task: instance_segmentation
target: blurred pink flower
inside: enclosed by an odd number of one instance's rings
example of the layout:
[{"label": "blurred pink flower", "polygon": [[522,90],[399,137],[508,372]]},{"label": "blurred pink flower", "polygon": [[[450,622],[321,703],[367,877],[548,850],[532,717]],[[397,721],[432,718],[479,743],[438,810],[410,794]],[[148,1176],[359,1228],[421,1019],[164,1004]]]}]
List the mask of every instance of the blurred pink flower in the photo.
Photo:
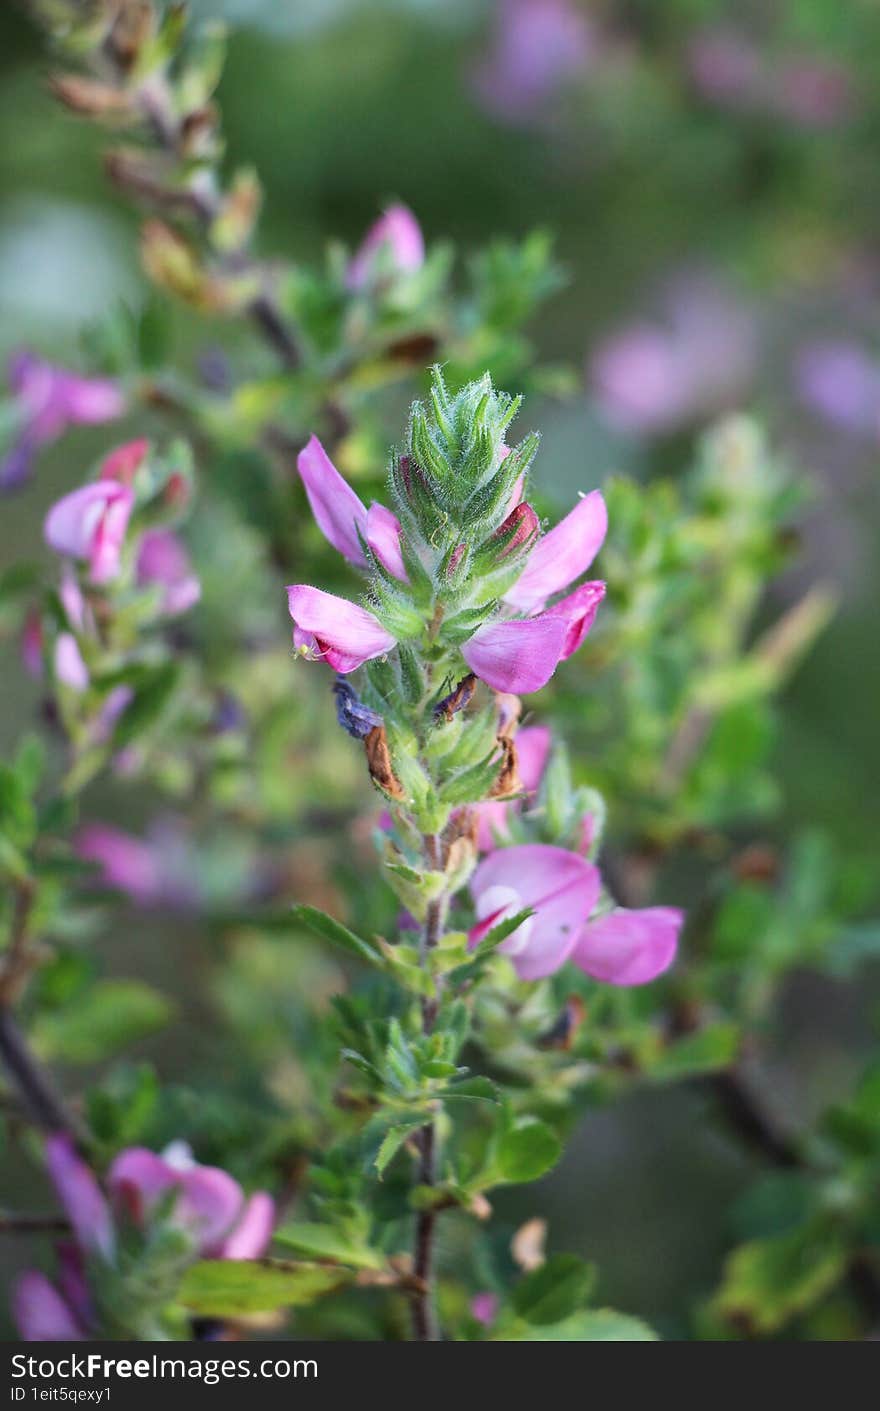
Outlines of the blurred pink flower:
[{"label": "blurred pink flower", "polygon": [[499,1300],[498,1295],[489,1291],[483,1291],[473,1296],[470,1305],[470,1311],[475,1320],[486,1327],[490,1326],[494,1323],[499,1307]]},{"label": "blurred pink flower", "polygon": [[360,291],[370,286],[377,276],[389,270],[402,274],[415,272],[423,266],[425,255],[424,240],[420,226],[411,210],[401,203],[393,203],[370,228],[348,266],[345,282],[350,290]]},{"label": "blurred pink flower", "polygon": [[44,531],[47,542],[54,551],[89,562],[91,581],[96,584],[106,583],[119,574],[121,551],[134,503],[132,489],[113,480],[103,479],[88,484],[68,494],[50,508],[45,520]]},{"label": "blurred pink flower", "polygon": [[[515,736],[519,774],[527,800],[537,792],[549,757],[552,736],[548,727],[536,725],[520,729]],[[509,835],[511,815],[528,805],[523,800],[507,801],[488,801],[476,804],[472,810],[477,822],[477,847],[482,852],[488,852]]]},{"label": "blurred pink flower", "polygon": [[189,610],[200,599],[201,585],[193,571],[187,551],[178,536],[169,530],[156,529],[145,532],[139,543],[135,572],[139,586],[159,585],[163,588],[161,611],[168,616],[177,616]]},{"label": "blurred pink flower", "polygon": [[560,89],[590,68],[598,60],[599,50],[596,32],[588,16],[570,0],[502,0],[496,10],[495,24],[490,51],[474,71],[473,82],[476,95],[489,113],[508,121],[527,120],[538,116]]},{"label": "blurred pink flower", "polygon": [[880,435],[880,361],[871,357],[857,342],[841,339],[829,339],[809,343],[801,351],[795,364],[795,384],[801,400],[825,420],[841,429],[854,434],[876,438]]},{"label": "blurred pink flower", "polygon": [[39,448],[58,438],[70,425],[103,423],[120,417],[125,409],[125,400],[117,383],[107,378],[84,378],[23,351],[13,356],[9,368],[9,384],[19,410],[20,426],[18,440],[0,464],[0,490],[12,490],[28,478],[32,470],[34,455]]},{"label": "blurred pink flower", "polygon": [[667,299],[663,315],[657,322],[635,322],[604,339],[590,359],[590,376],[599,404],[610,422],[624,430],[649,435],[667,432],[689,421],[726,409],[742,392],[752,374],[756,350],[754,321],[749,311],[706,280],[685,280],[674,285]]},{"label": "blurred pink flower", "polygon": [[750,111],[766,117],[780,117],[795,126],[810,129],[835,126],[851,116],[855,108],[852,74],[844,65],[821,54],[784,50],[780,53],[765,52],[748,36],[735,30],[720,26],[703,30],[692,39],[687,52],[688,73],[697,91],[712,103],[730,110]]}]

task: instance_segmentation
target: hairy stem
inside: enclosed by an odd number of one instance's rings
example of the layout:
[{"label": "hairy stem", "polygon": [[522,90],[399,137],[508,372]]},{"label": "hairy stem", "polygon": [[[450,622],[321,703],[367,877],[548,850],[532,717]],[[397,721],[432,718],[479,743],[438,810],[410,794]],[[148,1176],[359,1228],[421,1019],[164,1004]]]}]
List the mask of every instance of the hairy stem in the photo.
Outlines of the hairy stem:
[{"label": "hairy stem", "polygon": [[[440,1334],[436,1316],[434,1292],[434,1252],[437,1212],[434,1208],[418,1213],[416,1224],[414,1258],[415,1286],[412,1303],[413,1333],[415,1341],[439,1341]],[[420,952],[423,965],[441,938],[445,921],[448,899],[444,893],[429,904],[420,944]],[[418,1183],[431,1188],[436,1182],[436,1126],[431,1122],[418,1133],[419,1164]],[[436,833],[424,837],[424,853],[426,865],[432,870],[438,870],[441,863],[440,841]],[[427,1034],[432,1032],[436,1020],[438,1003],[436,999],[425,998],[422,1002],[422,1030]]]},{"label": "hairy stem", "polygon": [[0,1056],[25,1109],[34,1123],[47,1131],[56,1132],[64,1131],[74,1136],[79,1136],[79,1126],[67,1109],[49,1076],[31,1052],[12,1012],[6,1007],[0,1009]]}]

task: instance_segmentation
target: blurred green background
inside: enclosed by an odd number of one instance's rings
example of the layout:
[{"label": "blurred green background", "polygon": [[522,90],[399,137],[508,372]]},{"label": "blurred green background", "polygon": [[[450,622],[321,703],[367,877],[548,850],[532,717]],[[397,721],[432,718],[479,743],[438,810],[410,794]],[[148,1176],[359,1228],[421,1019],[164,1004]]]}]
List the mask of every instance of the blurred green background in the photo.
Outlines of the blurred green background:
[{"label": "blurred green background", "polygon": [[[866,0],[717,5],[706,0],[550,5],[550,16],[568,11],[560,32],[537,27],[552,53],[536,92],[523,77],[523,55],[505,51],[498,25],[517,8],[469,0],[198,0],[195,12],[226,17],[237,26],[220,95],[231,163],[253,162],[267,190],[262,247],[311,260],[332,235],[353,245],[387,199],[400,198],[416,211],[429,240],[452,238],[468,251],[495,235],[545,226],[554,233],[570,282],[532,333],[542,360],[573,365],[579,390],[566,402],[529,406],[526,419],[543,427],[542,486],[562,504],[616,469],[647,477],[684,467],[701,424],[728,405],[749,408],[766,422],[774,445],[816,486],[798,565],[777,589],[777,607],[814,580],[830,580],[842,594],[838,617],[787,690],[776,756],[783,797],[779,835],[816,823],[864,856],[880,842],[877,630],[880,402],[859,417],[840,414],[840,378],[825,398],[807,395],[798,369],[811,346],[844,343],[871,367],[880,354],[880,194],[876,174],[880,118],[880,11]],[[602,1298],[673,1330],[694,1294],[711,1285],[727,1235],[726,1209],[755,1167],[711,1121],[701,1097],[648,1091],[613,1110],[589,1115],[553,1178],[519,1195],[511,1216],[543,1211],[550,1219],[551,1245],[585,1252],[603,1267]],[[38,37],[14,6],[3,6],[0,29],[0,356],[25,343],[59,360],[75,359],[80,329],[122,300],[137,304],[146,290],[137,259],[137,220],[103,181],[100,136],[60,112],[45,89],[47,62]],[[604,403],[593,360],[619,328],[660,317],[682,281],[713,290],[708,348],[724,360],[732,326],[742,320],[748,346],[723,389],[656,428],[621,424]],[[774,1108],[794,1123],[845,1090],[870,1039],[878,995],[877,975],[857,989],[803,975],[792,980],[760,1071]],[[197,1027],[211,1015],[199,997],[199,937],[139,918],[105,943],[108,969],[172,985],[182,1021],[145,1049],[168,1079],[197,1070],[204,1053]],[[79,430],[44,456],[31,492],[0,507],[0,561],[39,550],[40,516],[104,443],[103,434]],[[15,740],[38,700],[10,649],[3,660],[2,748]],[[205,333],[181,314],[175,332],[182,362],[194,361]],[[766,70],[762,88],[744,60],[743,35]],[[1,1202],[13,1201],[16,1172]]]}]

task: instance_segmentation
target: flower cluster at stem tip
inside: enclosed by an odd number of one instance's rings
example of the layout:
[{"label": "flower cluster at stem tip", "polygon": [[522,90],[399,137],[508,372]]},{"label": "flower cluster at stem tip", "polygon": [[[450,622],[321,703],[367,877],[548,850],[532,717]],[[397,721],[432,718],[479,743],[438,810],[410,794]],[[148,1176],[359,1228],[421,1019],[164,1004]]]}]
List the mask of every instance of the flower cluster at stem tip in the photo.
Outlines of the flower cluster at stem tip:
[{"label": "flower cluster at stem tip", "polygon": [[[438,837],[441,859],[451,871],[450,898],[469,883],[476,919],[468,934],[474,947],[494,928],[527,910],[529,914],[497,948],[511,958],[520,980],[535,980],[553,973],[569,958],[596,979],[619,985],[645,984],[673,963],[683,918],[675,907],[615,908],[593,860],[601,839],[600,812],[582,817],[570,846],[511,837],[511,818],[529,818],[529,804],[541,782],[550,748],[549,732],[535,725],[519,731],[520,695],[538,691],[581,645],[592,626],[606,589],[600,580],[582,581],[604,540],[608,519],[600,491],[584,494],[559,524],[545,533],[525,493],[539,438],[533,433],[513,447],[505,439],[521,402],[494,389],[487,375],[452,394],[435,368],[428,405],[413,405],[405,447],[391,456],[389,486],[392,507],[364,504],[313,436],[299,455],[298,468],[317,525],[332,545],[369,579],[364,599],[358,604],[303,583],[287,588],[296,654],[334,668],[338,720],[350,735],[365,741],[370,775],[389,803],[387,846],[414,860],[420,835]],[[347,678],[364,666],[357,690]],[[492,693],[486,704],[478,682]]]}]

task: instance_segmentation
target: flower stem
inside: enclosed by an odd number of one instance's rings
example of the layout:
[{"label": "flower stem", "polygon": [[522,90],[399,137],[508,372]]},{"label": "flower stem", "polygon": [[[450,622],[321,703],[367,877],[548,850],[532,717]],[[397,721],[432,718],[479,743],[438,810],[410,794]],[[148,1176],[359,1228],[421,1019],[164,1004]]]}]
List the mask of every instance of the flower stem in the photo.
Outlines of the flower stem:
[{"label": "flower stem", "polygon": [[[436,1315],[434,1289],[434,1251],[437,1211],[432,1208],[419,1213],[416,1223],[414,1259],[415,1288],[412,1307],[413,1333],[415,1341],[440,1341],[440,1333]],[[423,966],[441,938],[449,899],[444,892],[429,904],[421,939],[420,953]],[[436,1180],[436,1128],[433,1121],[421,1129],[417,1138],[420,1155],[417,1180],[421,1186],[432,1187]],[[441,864],[441,841],[435,833],[424,836],[424,855],[427,868],[438,871]],[[425,997],[422,1002],[422,1026],[425,1035],[432,1032],[437,1017],[438,999]]]}]

